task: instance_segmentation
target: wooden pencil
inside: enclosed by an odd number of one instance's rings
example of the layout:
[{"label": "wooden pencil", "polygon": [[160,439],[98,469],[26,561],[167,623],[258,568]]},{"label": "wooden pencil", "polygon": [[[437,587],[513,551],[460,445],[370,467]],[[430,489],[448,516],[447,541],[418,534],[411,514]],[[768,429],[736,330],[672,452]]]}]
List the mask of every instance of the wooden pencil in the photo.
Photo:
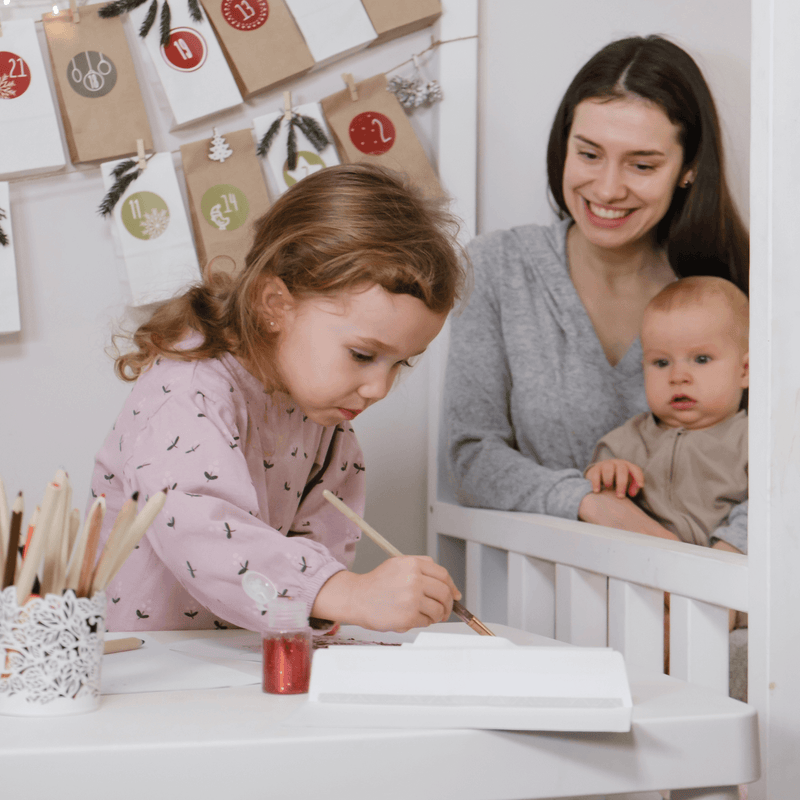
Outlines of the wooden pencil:
[{"label": "wooden pencil", "polygon": [[0,479],[0,563],[5,563],[6,555],[8,548],[8,540],[10,532],[10,519],[5,487],[1,477]]},{"label": "wooden pencil", "polygon": [[[402,556],[400,551],[350,508],[338,497],[328,490],[322,490],[323,497],[343,514],[356,524],[364,533],[386,552],[393,557]],[[471,628],[481,635],[495,636],[489,628],[457,601],[453,602],[453,612]]]},{"label": "wooden pencil", "polygon": [[134,637],[127,637],[118,639],[108,640],[104,641],[104,655],[134,650],[139,648],[144,644],[144,640]]},{"label": "wooden pencil", "polygon": [[137,507],[139,492],[137,491],[125,502],[116,517],[93,572],[91,582],[93,587],[97,574],[103,574],[110,569],[120,542],[124,539],[125,534],[137,515]]},{"label": "wooden pencil", "polygon": [[16,582],[18,605],[22,606],[27,602],[43,557],[48,550],[49,539],[61,493],[64,487],[51,482],[46,487],[36,526],[28,543],[19,576]]},{"label": "wooden pencil", "polygon": [[81,571],[86,545],[92,531],[96,530],[95,538],[99,535],[105,513],[105,497],[101,495],[93,503],[88,513],[83,527],[73,547],[64,587],[78,592]]},{"label": "wooden pencil", "polygon": [[9,535],[5,559],[5,565],[3,573],[2,588],[4,589],[14,584],[16,570],[18,557],[18,547],[22,526],[22,521],[24,509],[22,492],[19,493],[12,507],[9,530]]},{"label": "wooden pencil", "polygon": [[89,528],[87,537],[83,551],[78,580],[77,595],[89,598],[92,586],[92,578],[95,568],[95,560],[106,507],[105,498],[98,498],[98,501],[102,500],[98,517],[93,520]]},{"label": "wooden pencil", "polygon": [[61,595],[63,591],[69,557],[69,531],[72,508],[72,487],[67,473],[63,470],[59,470],[56,475],[55,481],[62,485],[63,489],[54,523],[54,528],[50,536],[46,565],[44,571],[46,578],[43,582],[43,592]]},{"label": "wooden pencil", "polygon": [[115,547],[115,551],[108,561],[108,566],[104,566],[103,570],[98,570],[92,581],[92,593],[105,589],[137,545],[157,515],[162,509],[166,500],[168,490],[166,488],[150,497],[142,509],[124,533]]}]

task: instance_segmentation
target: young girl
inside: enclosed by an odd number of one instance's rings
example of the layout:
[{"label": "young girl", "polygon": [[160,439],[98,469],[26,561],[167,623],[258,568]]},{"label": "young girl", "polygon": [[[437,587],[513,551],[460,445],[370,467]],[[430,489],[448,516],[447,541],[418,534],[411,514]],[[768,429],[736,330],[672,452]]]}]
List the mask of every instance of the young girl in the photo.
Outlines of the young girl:
[{"label": "young girl", "polygon": [[286,192],[257,224],[254,243],[239,276],[213,276],[159,307],[133,335],[133,348],[115,359],[118,376],[137,383],[97,457],[92,483],[93,494],[105,494],[108,510],[103,540],[123,503],[136,491],[140,501],[168,486],[166,506],[110,586],[107,625],[110,630],[211,628],[228,622],[254,631],[263,627],[262,613],[242,590],[241,577],[248,569],[266,575],[281,594],[304,600],[312,620],[337,621],[379,630],[403,630],[447,619],[459,593],[447,572],[427,557],[392,558],[363,576],[349,572],[359,530],[321,496],[326,487],[363,514],[365,462],[349,421],[386,395],[400,372],[422,353],[440,330],[464,285],[463,265],[450,229],[454,220],[388,171],[364,165],[347,165],[316,172]]}]

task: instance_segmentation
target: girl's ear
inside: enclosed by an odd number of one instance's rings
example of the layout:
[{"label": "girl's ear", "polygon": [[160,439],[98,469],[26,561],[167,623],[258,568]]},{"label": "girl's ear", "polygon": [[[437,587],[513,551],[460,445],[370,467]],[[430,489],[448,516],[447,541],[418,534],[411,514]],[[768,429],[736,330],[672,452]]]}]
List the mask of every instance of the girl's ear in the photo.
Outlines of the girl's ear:
[{"label": "girl's ear", "polygon": [[749,352],[745,353],[742,359],[742,379],[741,388],[744,389],[749,387]]},{"label": "girl's ear", "polygon": [[286,313],[293,305],[294,301],[291,294],[283,281],[277,277],[269,277],[265,284],[261,296],[261,310],[269,331],[276,333],[280,330],[285,319]]},{"label": "girl's ear", "polygon": [[684,171],[679,180],[678,184],[680,188],[688,189],[694,181],[696,177],[696,170],[694,167],[690,167],[690,168]]}]

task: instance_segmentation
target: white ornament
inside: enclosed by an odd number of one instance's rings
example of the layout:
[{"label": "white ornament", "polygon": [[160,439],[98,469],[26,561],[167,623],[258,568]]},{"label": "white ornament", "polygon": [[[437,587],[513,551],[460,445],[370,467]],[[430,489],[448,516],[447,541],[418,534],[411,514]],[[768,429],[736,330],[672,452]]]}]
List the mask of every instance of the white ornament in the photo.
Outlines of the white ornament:
[{"label": "white ornament", "polygon": [[233,154],[233,152],[222,135],[218,134],[216,127],[214,127],[210,151],[208,157],[211,160],[217,161],[221,163]]}]

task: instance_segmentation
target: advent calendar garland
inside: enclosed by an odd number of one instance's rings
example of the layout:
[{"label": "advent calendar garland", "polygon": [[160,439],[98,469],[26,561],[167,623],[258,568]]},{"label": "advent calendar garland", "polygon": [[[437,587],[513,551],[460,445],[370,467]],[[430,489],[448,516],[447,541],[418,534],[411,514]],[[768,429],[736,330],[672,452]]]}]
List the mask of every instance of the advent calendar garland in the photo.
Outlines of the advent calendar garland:
[{"label": "advent calendar garland", "polygon": [[[147,0],[114,0],[100,9],[99,14],[102,18],[110,18],[122,15],[141,6]],[[164,0],[161,10],[160,21],[160,42],[163,47],[167,47],[170,43],[171,13],[168,0]],[[152,0],[146,16],[139,30],[139,36],[143,38],[147,36],[155,21],[158,11],[158,0]],[[199,0],[187,0],[191,19],[199,23],[203,18],[203,14],[199,4]]]},{"label": "advent calendar garland", "polygon": [[[295,128],[299,129],[318,152],[324,150],[330,142],[324,131],[317,121],[311,117],[291,111],[288,117],[287,158],[289,171],[296,170],[298,157],[296,133]],[[283,115],[275,120],[261,139],[257,148],[257,154],[261,157],[266,155],[280,128],[282,122],[286,119],[288,115]]]}]

